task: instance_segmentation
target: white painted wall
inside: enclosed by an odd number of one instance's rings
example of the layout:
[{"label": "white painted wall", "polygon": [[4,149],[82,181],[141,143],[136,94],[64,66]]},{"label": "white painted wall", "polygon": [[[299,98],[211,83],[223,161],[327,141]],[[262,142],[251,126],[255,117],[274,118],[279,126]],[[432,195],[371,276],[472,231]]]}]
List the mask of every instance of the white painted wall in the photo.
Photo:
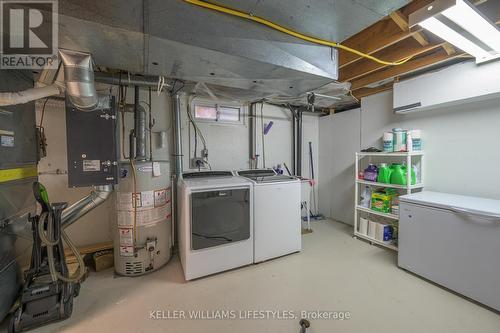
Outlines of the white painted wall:
[{"label": "white painted wall", "polygon": [[320,118],[319,126],[320,146],[319,162],[320,164],[321,176],[319,186],[319,208],[321,213],[336,220],[346,223],[352,223],[353,218],[354,200],[354,189],[353,182],[355,170],[354,169],[354,152],[359,151],[360,147],[360,132],[361,110],[356,109]]},{"label": "white painted wall", "polygon": [[495,183],[495,167],[500,164],[500,150],[495,148],[500,140],[500,99],[495,99],[403,115],[396,115],[391,111],[392,101],[392,92],[386,92],[376,95],[370,96],[362,100],[362,108],[361,146],[381,145],[381,136],[384,131],[396,127],[421,129],[423,137],[423,148],[425,152],[425,187],[429,190],[490,198],[500,199],[500,182]]},{"label": "white painted wall", "polygon": [[[348,183],[342,175],[342,166],[346,167],[353,166],[354,154],[357,145],[351,143],[346,146],[346,151],[336,146],[335,141],[346,142],[356,139],[356,132],[361,134],[360,147],[365,148],[371,146],[381,147],[382,133],[395,127],[421,129],[425,154],[425,188],[429,190],[496,199],[500,199],[500,184],[496,179],[496,168],[500,163],[500,150],[495,147],[500,141],[500,98],[402,115],[397,115],[392,112],[393,100],[392,92],[389,91],[363,98],[361,102],[360,122],[355,121],[357,109],[329,117],[320,123],[320,155],[322,175],[320,183],[320,194],[322,198],[320,206],[322,213],[352,225],[352,202],[354,198],[353,172],[346,171],[346,177],[350,177],[351,189],[347,189]],[[343,192],[350,197],[345,201],[344,210],[340,202]],[[334,157],[328,157],[328,153],[333,153]],[[331,196],[332,200],[328,200],[325,196]],[[352,132],[352,137],[347,133]]]},{"label": "white painted wall", "polygon": [[[206,138],[209,152],[209,159],[213,170],[249,168],[249,140],[248,117],[242,125],[233,125],[198,123]],[[291,140],[292,135],[290,114],[287,109],[264,104],[264,123],[273,121],[274,125],[265,139],[266,155],[266,167],[271,167],[284,162],[291,168],[292,163]],[[43,173],[57,170],[67,170],[65,116],[64,104],[49,101],[45,109],[44,122],[48,145],[48,156],[39,163],[39,171]],[[111,224],[115,220],[113,200],[109,200],[67,229],[77,245],[84,245],[111,240]],[[153,132],[166,131],[169,143],[166,148],[157,149],[158,135],[153,133],[153,158],[161,160],[170,160],[173,168],[172,148],[172,110],[170,97],[166,94],[158,95],[152,93],[152,108],[155,121]],[[67,188],[67,175],[42,174],[39,179],[48,189],[52,201],[67,201],[71,204],[90,192],[90,188]],[[319,174],[318,165],[318,143],[319,137],[318,116],[304,116],[303,175],[309,175],[308,142],[312,142],[317,179]],[[189,158],[192,157],[194,139],[192,126],[190,130],[187,114],[187,96],[181,97],[183,158],[184,170],[189,169]],[[128,132],[133,124],[133,114],[127,113],[125,117],[126,128],[124,146],[126,155],[128,155]],[[133,103],[133,89],[128,89],[127,102]],[[146,90],[141,90],[140,100],[147,101],[148,97]],[[37,108],[37,118],[40,122],[40,108]],[[259,134],[258,150],[261,151],[261,143]]]}]

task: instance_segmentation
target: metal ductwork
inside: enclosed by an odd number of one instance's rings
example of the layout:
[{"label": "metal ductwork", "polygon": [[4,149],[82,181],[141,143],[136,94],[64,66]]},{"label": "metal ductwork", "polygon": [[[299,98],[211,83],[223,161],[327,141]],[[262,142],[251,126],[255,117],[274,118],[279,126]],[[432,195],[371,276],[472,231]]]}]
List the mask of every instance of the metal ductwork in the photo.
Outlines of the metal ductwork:
[{"label": "metal ductwork", "polygon": [[108,96],[98,96],[95,86],[92,58],[91,54],[67,50],[59,50],[59,56],[64,68],[65,83],[67,96],[75,108],[82,111],[93,111],[105,105],[109,105]]},{"label": "metal ductwork", "polygon": [[[255,23],[197,7],[178,0],[129,0],[126,7],[121,0],[98,1],[59,0],[59,43],[62,48],[90,52],[97,65],[148,75],[162,75],[172,78],[270,94],[295,96],[318,88],[338,78],[337,50],[299,40]],[[305,1],[273,0],[269,1],[220,0],[215,2],[269,19],[286,27],[317,37],[341,42],[409,2],[409,0]]]},{"label": "metal ductwork", "polygon": [[67,208],[63,211],[61,219],[62,226],[65,228],[67,227],[85,215],[92,210],[99,206],[108,199],[111,195],[113,191],[113,185],[105,185],[103,186],[98,186],[93,189],[90,194],[83,198],[78,201]]}]

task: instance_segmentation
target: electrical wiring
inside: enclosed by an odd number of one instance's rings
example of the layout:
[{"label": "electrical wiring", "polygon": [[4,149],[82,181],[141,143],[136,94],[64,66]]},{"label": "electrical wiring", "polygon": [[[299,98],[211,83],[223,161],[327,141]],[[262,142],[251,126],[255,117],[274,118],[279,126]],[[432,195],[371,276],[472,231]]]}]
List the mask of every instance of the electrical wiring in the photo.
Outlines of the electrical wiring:
[{"label": "electrical wiring", "polygon": [[188,118],[191,123],[195,129],[195,130],[200,137],[204,148],[205,150],[207,146],[205,138],[203,135],[203,134],[197,125],[192,116],[191,103],[195,96],[193,95],[189,98],[188,102],[187,111]]},{"label": "electrical wiring", "polygon": [[49,99],[49,98],[50,97],[46,98],[43,104],[41,112],[40,121],[39,127],[42,128],[43,128],[43,124],[45,108],[47,103]]},{"label": "electrical wiring", "polygon": [[287,28],[266,19],[256,16],[251,13],[244,12],[226,7],[208,2],[199,0],[183,0],[184,2],[201,7],[238,17],[250,20],[299,39],[320,45],[332,47],[346,51],[371,60],[383,65],[387,65],[391,66],[402,65],[414,57],[414,55],[395,62],[384,61],[375,57],[334,41],[331,41],[307,35]]}]

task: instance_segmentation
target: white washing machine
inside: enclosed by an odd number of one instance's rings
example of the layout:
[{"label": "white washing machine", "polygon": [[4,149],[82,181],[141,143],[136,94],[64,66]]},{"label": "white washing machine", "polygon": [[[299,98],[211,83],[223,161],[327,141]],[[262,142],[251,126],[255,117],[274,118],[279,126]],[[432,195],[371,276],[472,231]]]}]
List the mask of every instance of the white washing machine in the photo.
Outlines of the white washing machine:
[{"label": "white washing machine", "polygon": [[179,245],[181,261],[186,281],[246,265],[253,264],[253,187],[251,182],[244,178],[235,176],[229,171],[209,171],[207,172],[184,173],[182,178],[178,183]]},{"label": "white washing machine", "polygon": [[300,207],[301,197],[301,182],[296,177],[281,175],[277,175],[273,170],[265,169],[257,169],[253,170],[236,171],[237,175],[247,178],[254,184],[254,263],[260,262],[292,253],[301,251],[301,211]]}]

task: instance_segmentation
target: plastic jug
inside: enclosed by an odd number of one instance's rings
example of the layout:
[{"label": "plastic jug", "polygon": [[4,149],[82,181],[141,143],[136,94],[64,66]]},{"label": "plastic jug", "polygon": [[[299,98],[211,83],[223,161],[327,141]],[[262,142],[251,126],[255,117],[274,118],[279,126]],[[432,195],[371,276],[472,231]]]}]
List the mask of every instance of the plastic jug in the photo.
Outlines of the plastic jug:
[{"label": "plastic jug", "polygon": [[373,164],[369,164],[367,168],[364,171],[364,180],[375,182],[377,181],[378,171],[378,167]]},{"label": "plastic jug", "polygon": [[381,183],[385,183],[389,184],[391,180],[392,169],[385,163],[381,163],[379,169],[378,173],[377,182]]},{"label": "plastic jug", "polygon": [[[406,186],[407,184],[407,169],[406,165],[396,164],[391,165],[392,171],[390,179],[390,183],[399,185],[403,185]],[[416,184],[416,177],[413,168],[411,168],[411,183],[412,185]]]}]

